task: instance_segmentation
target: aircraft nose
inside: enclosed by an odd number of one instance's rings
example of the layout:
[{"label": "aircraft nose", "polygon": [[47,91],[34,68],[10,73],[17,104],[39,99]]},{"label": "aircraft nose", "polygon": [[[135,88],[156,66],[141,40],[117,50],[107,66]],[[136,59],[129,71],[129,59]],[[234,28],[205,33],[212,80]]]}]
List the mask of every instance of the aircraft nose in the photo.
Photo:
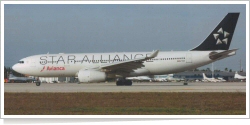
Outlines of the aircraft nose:
[{"label": "aircraft nose", "polygon": [[17,64],[16,64],[12,66],[12,69],[15,71],[20,73],[20,66]]},{"label": "aircraft nose", "polygon": [[18,64],[16,64],[12,66],[12,68],[15,72],[16,71],[17,65]]}]

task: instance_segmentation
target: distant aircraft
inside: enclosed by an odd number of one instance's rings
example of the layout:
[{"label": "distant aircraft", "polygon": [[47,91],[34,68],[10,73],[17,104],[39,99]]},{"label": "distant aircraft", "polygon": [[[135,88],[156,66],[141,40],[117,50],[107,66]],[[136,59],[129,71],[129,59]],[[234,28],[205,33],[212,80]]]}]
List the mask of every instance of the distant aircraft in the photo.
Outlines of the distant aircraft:
[{"label": "distant aircraft", "polygon": [[166,82],[166,81],[170,82],[183,81],[184,81],[184,79],[176,78],[172,77],[175,75],[173,74],[170,74],[166,75],[155,75],[154,81],[162,82]]},{"label": "distant aircraft", "polygon": [[203,73],[203,81],[208,82],[222,82],[227,81],[222,78],[218,79],[217,79],[213,77],[211,78],[206,77],[205,73]]},{"label": "distant aircraft", "polygon": [[159,82],[167,82],[168,75],[155,75],[154,77],[154,81]]},{"label": "distant aircraft", "polygon": [[173,81],[177,82],[182,81],[184,81],[184,79],[176,78],[172,77],[175,75],[173,74],[168,74],[167,81],[173,82]]},{"label": "distant aircraft", "polygon": [[9,78],[8,81],[12,83],[17,82],[24,83],[36,81],[36,79],[35,78],[25,77],[17,77],[12,74],[9,74]]},{"label": "distant aircraft", "polygon": [[[79,82],[102,82],[109,78],[116,78],[118,79],[116,83],[117,86],[128,86],[132,85],[132,81],[126,79],[126,77],[158,75],[175,73],[193,69],[199,67],[203,66],[221,59],[235,55],[237,49],[228,50],[232,39],[239,15],[239,13],[228,13],[224,18],[209,35],[202,43],[193,49],[186,51],[171,51],[159,52],[159,50],[151,52],[135,52],[113,53],[79,53],[65,54],[61,53],[57,54],[50,54],[36,55],[28,57],[22,59],[16,64],[12,68],[19,73],[42,77],[57,77],[61,76],[70,77],[78,77]],[[37,86],[41,85],[38,81]],[[188,83],[184,83],[185,86]]]},{"label": "distant aircraft", "polygon": [[237,79],[242,80],[246,80],[246,76],[242,76],[237,73],[239,72],[235,72],[235,74],[234,78]]},{"label": "distant aircraft", "polygon": [[148,76],[139,76],[137,77],[129,77],[125,78],[128,80],[137,81],[150,81],[151,83],[152,80],[153,79]]},{"label": "distant aircraft", "polygon": [[218,77],[218,80],[220,80],[220,82],[226,82],[226,80],[220,77]]}]

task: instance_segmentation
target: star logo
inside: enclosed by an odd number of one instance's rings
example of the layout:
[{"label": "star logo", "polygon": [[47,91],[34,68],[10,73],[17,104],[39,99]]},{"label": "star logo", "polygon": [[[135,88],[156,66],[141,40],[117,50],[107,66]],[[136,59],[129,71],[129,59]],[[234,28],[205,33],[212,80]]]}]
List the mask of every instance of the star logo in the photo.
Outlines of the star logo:
[{"label": "star logo", "polygon": [[224,30],[221,28],[216,32],[218,33],[213,34],[213,35],[215,39],[216,41],[217,39],[216,45],[222,44],[223,43],[227,44],[228,42],[228,36],[231,34],[226,31],[222,31]]}]

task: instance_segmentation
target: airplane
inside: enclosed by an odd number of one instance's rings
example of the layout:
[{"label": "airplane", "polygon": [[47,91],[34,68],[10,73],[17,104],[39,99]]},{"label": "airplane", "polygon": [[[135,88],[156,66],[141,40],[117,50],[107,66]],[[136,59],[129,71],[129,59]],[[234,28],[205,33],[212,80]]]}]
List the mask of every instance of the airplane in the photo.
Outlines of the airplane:
[{"label": "airplane", "polygon": [[137,81],[147,81],[151,82],[152,80],[153,79],[148,76],[138,76],[136,77],[129,77],[125,78],[128,80]]},{"label": "airplane", "polygon": [[26,83],[36,81],[36,79],[35,78],[27,77],[19,77],[12,75],[14,74],[9,74],[8,82],[9,81],[11,83],[17,82]]},{"label": "airplane", "polygon": [[218,79],[213,78],[215,77],[210,78],[206,77],[205,73],[203,73],[203,81],[206,82],[221,82],[226,81],[222,78]]},{"label": "airplane", "polygon": [[173,74],[168,74],[167,81],[173,82],[173,81],[177,82],[180,81],[184,81],[185,79],[176,78],[172,77],[175,75]]},{"label": "airplane", "polygon": [[184,79],[176,78],[173,77],[173,74],[170,74],[166,75],[155,75],[154,78],[155,76],[154,81],[163,82],[167,82],[167,81],[171,82],[175,81],[179,82],[177,81],[184,81]]},{"label": "airplane", "polygon": [[154,77],[154,81],[159,82],[167,82],[168,75],[155,75]]},{"label": "airplane", "polygon": [[236,70],[234,78],[237,79],[242,80],[246,80],[246,76],[243,76],[239,75],[237,71]]},{"label": "airplane", "polygon": [[220,82],[226,82],[226,80],[221,77],[218,77],[218,80],[220,80]]},{"label": "airplane", "polygon": [[[108,53],[74,53],[66,54],[62,53],[56,54],[45,54],[30,56],[22,59],[16,64],[12,68],[16,71],[20,73],[40,77],[77,77],[80,83],[84,83],[103,82],[108,78],[116,78],[116,86],[131,86],[133,81],[125,79],[126,77],[143,76],[147,75],[150,76],[155,75],[170,74],[174,73],[181,72],[203,66],[224,58],[232,56],[236,54],[237,49],[228,50],[232,39],[239,15],[241,13],[228,13],[209,35],[201,44],[194,48],[190,50],[186,51],[162,51],[156,50],[152,52],[130,52]],[[37,86],[40,86],[40,83],[37,83]],[[184,85],[188,85],[185,82]]]}]

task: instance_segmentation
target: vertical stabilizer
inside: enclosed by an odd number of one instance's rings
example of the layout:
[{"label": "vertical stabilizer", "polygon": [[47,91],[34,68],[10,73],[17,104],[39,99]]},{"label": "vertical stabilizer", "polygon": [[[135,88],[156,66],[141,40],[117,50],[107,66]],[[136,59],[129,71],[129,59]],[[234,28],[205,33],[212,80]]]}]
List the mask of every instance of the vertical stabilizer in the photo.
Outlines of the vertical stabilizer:
[{"label": "vertical stabilizer", "polygon": [[203,78],[206,79],[207,78],[204,72],[203,74]]},{"label": "vertical stabilizer", "polygon": [[240,13],[228,13],[224,18],[210,34],[200,45],[193,49],[191,50],[194,51],[198,51],[215,50],[228,50],[230,46],[230,45],[234,32],[237,22],[238,18]]}]

